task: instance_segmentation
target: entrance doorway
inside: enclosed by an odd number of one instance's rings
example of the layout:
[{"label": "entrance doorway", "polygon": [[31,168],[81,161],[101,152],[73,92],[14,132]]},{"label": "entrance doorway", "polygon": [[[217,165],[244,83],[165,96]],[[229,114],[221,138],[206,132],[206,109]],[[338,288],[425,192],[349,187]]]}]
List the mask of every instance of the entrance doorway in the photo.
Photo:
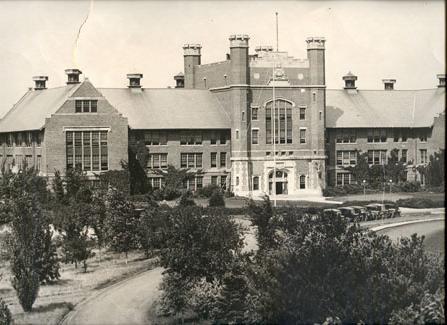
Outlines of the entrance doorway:
[{"label": "entrance doorway", "polygon": [[[288,174],[286,171],[278,170],[276,170],[275,179],[273,173],[273,171],[272,170],[269,174],[269,194],[272,195],[274,190],[276,195],[287,194],[288,194],[288,179],[287,181]],[[274,180],[275,180],[275,184],[274,185]]]}]

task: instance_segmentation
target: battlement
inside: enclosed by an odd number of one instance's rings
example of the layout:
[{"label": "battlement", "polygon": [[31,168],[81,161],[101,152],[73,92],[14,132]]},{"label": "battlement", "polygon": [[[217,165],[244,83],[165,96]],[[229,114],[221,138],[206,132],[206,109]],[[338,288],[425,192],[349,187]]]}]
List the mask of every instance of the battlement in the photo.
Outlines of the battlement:
[{"label": "battlement", "polygon": [[248,35],[244,34],[234,34],[236,35],[232,35],[229,37],[230,43],[230,48],[235,47],[247,47],[248,49],[248,41],[250,38]]},{"label": "battlement", "polygon": [[324,50],[325,48],[325,41],[326,41],[324,37],[308,37],[306,40],[306,41],[308,45],[308,50],[320,49]]},{"label": "battlement", "polygon": [[200,56],[201,54],[201,50],[202,46],[199,44],[185,44],[183,47],[184,52],[184,56]]}]

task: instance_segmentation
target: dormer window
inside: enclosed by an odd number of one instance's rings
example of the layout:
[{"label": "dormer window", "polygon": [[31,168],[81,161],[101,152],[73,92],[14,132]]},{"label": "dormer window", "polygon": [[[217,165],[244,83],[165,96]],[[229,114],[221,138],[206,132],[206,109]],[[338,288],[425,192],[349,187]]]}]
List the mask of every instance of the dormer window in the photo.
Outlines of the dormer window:
[{"label": "dormer window", "polygon": [[75,112],[78,113],[96,113],[97,111],[97,100],[76,100],[75,103]]}]

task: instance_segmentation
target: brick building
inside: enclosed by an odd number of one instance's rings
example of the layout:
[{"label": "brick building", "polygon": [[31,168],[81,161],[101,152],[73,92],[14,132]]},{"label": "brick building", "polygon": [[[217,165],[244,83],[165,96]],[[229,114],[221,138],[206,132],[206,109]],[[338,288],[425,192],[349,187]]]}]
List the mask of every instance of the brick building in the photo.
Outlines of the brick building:
[{"label": "brick building", "polygon": [[[164,89],[142,88],[142,74],[128,74],[129,84],[127,88],[96,88],[88,79],[80,80],[81,70],[67,69],[67,84],[61,87],[46,89],[47,76],[34,77],[35,84],[0,121],[0,160],[4,168],[18,170],[27,166],[35,166],[42,175],[52,176],[55,171],[79,166],[93,178],[100,172],[121,168],[121,161],[128,161],[128,147],[143,142],[149,150],[148,172],[153,187],[161,187],[162,179],[153,170],[173,165],[178,168],[189,168],[202,171],[194,180],[184,185],[193,190],[212,183],[230,189],[237,195],[260,195],[264,193],[295,197],[320,195],[326,184],[344,184],[356,181],[342,169],[343,165],[355,163],[357,151],[369,151],[372,164],[381,163],[394,147],[413,165],[426,162],[430,154],[444,147],[445,119],[445,75],[439,75],[439,85],[436,89],[408,91],[393,90],[393,80],[387,80],[383,91],[357,90],[355,86],[356,76],[349,74],[343,77],[347,86],[340,90],[325,90],[325,39],[317,37],[307,39],[307,58],[299,59],[289,56],[287,52],[275,52],[271,46],[257,46],[254,54],[249,54],[249,37],[245,35],[231,35],[230,49],[224,61],[207,64],[201,62],[201,44],[188,44],[184,45],[184,72],[174,76],[176,87]],[[414,178],[413,168],[409,168],[409,178]]]}]

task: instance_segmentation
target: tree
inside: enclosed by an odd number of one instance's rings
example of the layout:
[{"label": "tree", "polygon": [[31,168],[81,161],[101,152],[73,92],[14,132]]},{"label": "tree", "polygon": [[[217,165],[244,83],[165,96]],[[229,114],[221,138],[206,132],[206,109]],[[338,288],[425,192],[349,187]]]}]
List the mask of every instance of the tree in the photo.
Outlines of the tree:
[{"label": "tree", "polygon": [[144,194],[148,192],[150,188],[146,172],[147,164],[149,156],[149,152],[144,142],[144,139],[137,138],[135,143],[129,146],[128,153],[128,162],[122,162],[123,169],[128,171],[129,177],[129,187],[131,195],[138,194]]},{"label": "tree", "polygon": [[435,187],[443,187],[445,178],[445,149],[441,149],[430,156],[430,162],[425,166],[418,166],[418,170],[421,174],[425,176],[426,182],[428,186]]},{"label": "tree", "polygon": [[106,215],[105,194],[101,191],[95,191],[92,196],[92,201],[90,205],[90,218],[89,225],[93,228],[96,238],[96,243],[98,247],[99,254],[99,261],[101,261],[101,251],[102,247],[106,244],[106,234],[105,223]]},{"label": "tree", "polygon": [[221,191],[222,190],[214,190],[209,200],[209,206],[212,207],[225,207],[225,202],[223,194]]},{"label": "tree", "polygon": [[139,216],[131,203],[127,201],[123,195],[115,189],[109,188],[106,198],[106,212],[105,225],[107,242],[108,242],[113,250],[121,253],[125,253],[126,259],[126,263],[127,265],[128,252],[133,248],[137,247],[137,238],[139,222]]},{"label": "tree", "polygon": [[182,194],[178,203],[178,206],[183,207],[196,206],[196,204],[193,197],[192,192],[188,190],[189,191],[186,191]]},{"label": "tree", "polygon": [[181,194],[181,190],[185,182],[194,178],[199,172],[192,171],[188,169],[178,169],[171,165],[168,165],[167,169],[154,170],[155,174],[163,177],[163,184],[161,190],[162,197],[167,200],[171,200],[180,196]]},{"label": "tree", "polygon": [[138,231],[139,236],[138,239],[139,244],[144,251],[148,259],[149,257],[149,250],[159,250],[165,247],[165,238],[169,220],[167,211],[162,211],[158,205],[151,205],[142,212],[139,222]]},{"label": "tree", "polygon": [[8,307],[2,299],[0,297],[0,325],[10,325],[12,322],[12,317]]},{"label": "tree", "polygon": [[272,207],[268,196],[265,196],[262,202],[258,205],[252,199],[249,203],[248,207],[250,218],[252,225],[257,227],[256,237],[258,245],[260,251],[264,251],[276,247],[277,241],[276,230],[277,226],[277,222],[274,216]]},{"label": "tree", "polygon": [[63,181],[59,171],[57,170],[56,169],[54,176],[52,184],[52,188],[55,200],[57,201],[55,202],[64,202],[65,196],[65,191]]}]

